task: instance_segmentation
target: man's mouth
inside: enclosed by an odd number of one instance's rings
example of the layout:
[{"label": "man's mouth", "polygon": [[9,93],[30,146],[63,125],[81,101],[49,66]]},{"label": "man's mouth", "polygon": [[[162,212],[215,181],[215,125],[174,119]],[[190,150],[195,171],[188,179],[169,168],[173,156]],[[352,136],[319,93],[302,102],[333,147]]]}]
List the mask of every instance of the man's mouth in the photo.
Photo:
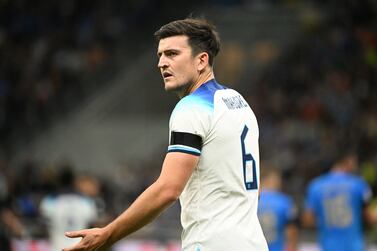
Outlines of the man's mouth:
[{"label": "man's mouth", "polygon": [[165,72],[162,74],[164,79],[169,78],[169,77],[174,76],[172,74],[168,72]]}]

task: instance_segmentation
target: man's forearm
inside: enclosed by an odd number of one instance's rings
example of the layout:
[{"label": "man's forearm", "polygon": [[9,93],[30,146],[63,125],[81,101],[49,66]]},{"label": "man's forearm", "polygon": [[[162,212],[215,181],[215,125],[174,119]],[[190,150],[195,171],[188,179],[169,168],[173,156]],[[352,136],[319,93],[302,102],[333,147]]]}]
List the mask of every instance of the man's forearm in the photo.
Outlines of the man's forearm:
[{"label": "man's forearm", "polygon": [[298,237],[298,229],[296,225],[292,223],[287,226],[285,231],[287,243],[286,242],[286,247],[287,251],[296,251],[297,247]]},{"label": "man's forearm", "polygon": [[161,214],[163,210],[172,204],[177,198],[175,194],[170,192],[168,188],[156,181],[140,195],[128,209],[127,209],[119,216],[105,227],[106,231],[109,231],[109,242],[111,245],[123,238],[143,227],[154,219]]}]

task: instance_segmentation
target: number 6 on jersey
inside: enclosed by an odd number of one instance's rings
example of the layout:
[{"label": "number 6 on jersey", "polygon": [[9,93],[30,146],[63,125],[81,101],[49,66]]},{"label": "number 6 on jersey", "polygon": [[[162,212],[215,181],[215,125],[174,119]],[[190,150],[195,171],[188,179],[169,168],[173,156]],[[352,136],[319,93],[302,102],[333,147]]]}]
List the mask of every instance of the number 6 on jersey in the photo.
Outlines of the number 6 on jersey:
[{"label": "number 6 on jersey", "polygon": [[253,157],[250,153],[246,153],[246,148],[245,141],[249,128],[245,125],[241,135],[242,158],[243,160],[243,169],[244,181],[246,189],[247,190],[253,190],[258,189],[257,179],[256,174],[256,165],[255,161]]}]

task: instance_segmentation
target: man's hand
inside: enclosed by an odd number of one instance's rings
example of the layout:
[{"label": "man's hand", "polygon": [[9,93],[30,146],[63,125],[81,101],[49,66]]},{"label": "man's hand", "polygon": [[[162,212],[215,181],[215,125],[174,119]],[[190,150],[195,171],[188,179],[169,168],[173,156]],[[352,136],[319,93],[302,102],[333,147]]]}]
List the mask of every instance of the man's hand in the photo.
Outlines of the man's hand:
[{"label": "man's hand", "polygon": [[65,235],[70,238],[76,238],[80,237],[82,238],[80,242],[73,246],[72,247],[64,248],[63,251],[106,251],[111,245],[112,244],[108,244],[108,234],[104,228],[94,228],[90,229],[86,229],[77,231],[66,232]]}]

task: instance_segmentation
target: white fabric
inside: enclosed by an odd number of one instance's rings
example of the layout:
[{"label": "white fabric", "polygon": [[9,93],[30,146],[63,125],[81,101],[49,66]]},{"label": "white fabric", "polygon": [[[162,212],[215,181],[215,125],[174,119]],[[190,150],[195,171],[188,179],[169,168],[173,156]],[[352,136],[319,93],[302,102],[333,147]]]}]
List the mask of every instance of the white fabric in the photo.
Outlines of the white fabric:
[{"label": "white fabric", "polygon": [[41,214],[48,220],[48,226],[49,236],[51,243],[52,251],[59,251],[65,247],[69,247],[78,242],[81,238],[70,239],[63,234],[67,231],[78,230],[88,227],[90,223],[94,221],[97,217],[97,209],[93,200],[78,194],[64,194],[54,197],[47,197],[42,200],[40,207]]},{"label": "white fabric", "polygon": [[[251,154],[255,161],[257,183],[259,187],[259,149],[258,142],[259,132],[256,117],[244,98],[236,91],[229,89],[217,89],[211,97],[209,91],[201,90],[183,98],[177,105],[172,114],[170,121],[170,132],[175,131],[192,133],[202,137],[203,143],[199,163],[180,197],[180,202],[182,207],[181,220],[183,228],[182,239],[183,251],[251,251],[256,250],[260,251],[269,250],[257,217],[258,197],[258,189],[247,190],[245,186],[241,135],[246,125],[248,129],[245,140],[245,154]],[[252,161],[246,161],[246,181],[253,182],[253,176]]]}]

